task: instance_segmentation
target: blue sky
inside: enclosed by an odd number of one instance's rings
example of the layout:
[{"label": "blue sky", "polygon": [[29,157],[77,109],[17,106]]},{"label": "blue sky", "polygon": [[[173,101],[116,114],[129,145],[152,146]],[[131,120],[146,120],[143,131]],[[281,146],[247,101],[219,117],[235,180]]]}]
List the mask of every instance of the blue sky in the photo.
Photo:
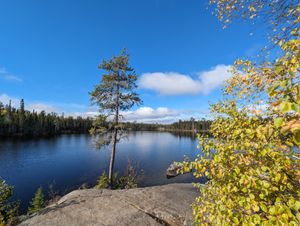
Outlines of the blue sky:
[{"label": "blue sky", "polygon": [[266,43],[266,39],[253,25],[243,22],[236,22],[227,29],[222,29],[222,25],[212,13],[213,8],[208,7],[208,0],[192,0],[188,1],[176,0],[76,0],[26,0],[0,0],[0,101],[7,102],[11,98],[16,105],[20,98],[24,98],[27,109],[63,112],[70,115],[92,115],[96,108],[90,105],[88,93],[100,80],[101,72],[97,67],[101,61],[119,53],[125,46],[131,56],[130,61],[139,76],[139,93],[144,102],[143,106],[136,107],[130,112],[124,114],[128,120],[168,122],[193,116],[197,118],[208,117],[208,103],[217,101],[221,96],[221,88],[224,80],[230,76],[226,71],[236,58],[254,54]]}]

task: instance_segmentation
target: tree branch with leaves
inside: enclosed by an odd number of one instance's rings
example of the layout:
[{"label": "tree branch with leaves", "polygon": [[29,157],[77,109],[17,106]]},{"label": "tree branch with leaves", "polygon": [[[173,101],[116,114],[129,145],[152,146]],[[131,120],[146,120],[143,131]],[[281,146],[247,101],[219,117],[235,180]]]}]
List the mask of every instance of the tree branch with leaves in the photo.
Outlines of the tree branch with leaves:
[{"label": "tree branch with leaves", "polygon": [[214,118],[210,128],[211,137],[199,134],[199,145],[203,154],[193,161],[182,162],[182,171],[194,170],[194,176],[198,178],[205,176],[209,178],[205,186],[198,185],[201,194],[193,204],[193,208],[196,224],[203,225],[300,225],[300,85],[299,81],[300,63],[299,16],[300,8],[299,1],[292,1],[277,0],[271,1],[259,0],[255,1],[241,0],[211,0],[211,4],[216,4],[216,11],[220,19],[226,24],[238,17],[252,20],[256,17],[264,17],[269,18],[268,23],[276,29],[281,28],[274,33],[270,33],[273,41],[281,50],[281,54],[275,61],[266,59],[262,62],[255,62],[247,60],[237,60],[232,68],[232,76],[226,83],[222,100],[211,106],[211,112]]}]

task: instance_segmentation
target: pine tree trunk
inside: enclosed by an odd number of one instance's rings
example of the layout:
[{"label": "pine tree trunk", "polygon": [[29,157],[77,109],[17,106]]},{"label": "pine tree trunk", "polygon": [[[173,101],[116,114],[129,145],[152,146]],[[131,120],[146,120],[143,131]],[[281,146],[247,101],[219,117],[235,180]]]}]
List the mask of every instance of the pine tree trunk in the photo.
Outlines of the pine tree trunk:
[{"label": "pine tree trunk", "polygon": [[116,128],[115,127],[114,131],[112,143],[111,157],[110,161],[109,172],[109,188],[112,189],[113,187],[113,172],[115,156],[116,147],[117,139],[117,132],[118,132]]},{"label": "pine tree trunk", "polygon": [[[113,187],[113,172],[115,156],[116,147],[118,131],[119,115],[119,84],[117,85],[116,98],[116,106],[115,119],[115,123],[114,132],[112,140],[112,147],[110,163],[109,170],[109,188],[112,189]],[[119,74],[118,77],[119,79]]]}]

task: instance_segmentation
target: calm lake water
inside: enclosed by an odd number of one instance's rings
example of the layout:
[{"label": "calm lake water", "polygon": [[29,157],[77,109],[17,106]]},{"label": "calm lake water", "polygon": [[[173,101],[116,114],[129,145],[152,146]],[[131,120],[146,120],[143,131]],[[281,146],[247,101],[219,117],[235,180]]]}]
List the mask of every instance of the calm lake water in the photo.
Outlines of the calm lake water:
[{"label": "calm lake water", "polygon": [[[0,142],[0,177],[5,180],[11,185],[14,185],[14,199],[21,200],[21,212],[25,211],[36,190],[39,186],[43,187],[46,194],[50,184],[54,184],[55,189],[62,194],[78,188],[82,183],[87,183],[93,186],[102,172],[107,170],[110,156],[110,147],[99,150],[95,149],[92,137],[88,135],[62,135],[53,138],[31,139],[27,140],[13,139],[2,139]],[[183,175],[168,180],[165,175],[165,171],[170,164],[174,161],[181,161],[186,156],[193,158],[201,152],[197,148],[198,141],[195,137],[178,135],[166,132],[130,132],[127,137],[118,143],[115,164],[115,171],[124,172],[129,158],[144,172],[138,183],[139,187],[179,182],[193,182],[192,174]]]}]

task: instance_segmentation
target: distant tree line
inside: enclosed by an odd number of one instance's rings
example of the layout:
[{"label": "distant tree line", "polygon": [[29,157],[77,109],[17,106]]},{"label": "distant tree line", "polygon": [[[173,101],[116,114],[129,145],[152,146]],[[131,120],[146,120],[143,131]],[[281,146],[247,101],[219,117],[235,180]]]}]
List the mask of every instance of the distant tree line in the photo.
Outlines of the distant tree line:
[{"label": "distant tree line", "polygon": [[189,131],[202,132],[206,132],[208,131],[212,121],[204,119],[198,120],[192,118],[189,120],[180,120],[171,124],[162,124],[154,123],[150,124],[146,123],[128,122],[124,122],[123,125],[124,129],[126,130],[141,131],[139,130],[150,131]]},{"label": "distant tree line", "polygon": [[20,102],[20,106],[18,109],[11,106],[11,102],[5,106],[0,101],[0,136],[46,136],[67,133],[86,133],[91,128],[93,120],[92,118],[88,118],[76,117],[78,118],[60,116],[54,113],[47,113],[44,111],[39,112],[25,110],[24,100],[22,99]]},{"label": "distant tree line", "polygon": [[[67,117],[53,113],[47,113],[44,111],[38,112],[25,110],[24,100],[22,98],[19,108],[12,107],[10,103],[6,105],[0,102],[0,136],[47,136],[68,133],[87,133],[93,126],[94,118],[72,117]],[[124,122],[120,123],[124,130],[143,131],[190,131],[203,132],[208,131],[212,121],[203,119],[199,120],[192,118],[189,120],[180,120],[171,124],[148,123],[130,122]]]}]

